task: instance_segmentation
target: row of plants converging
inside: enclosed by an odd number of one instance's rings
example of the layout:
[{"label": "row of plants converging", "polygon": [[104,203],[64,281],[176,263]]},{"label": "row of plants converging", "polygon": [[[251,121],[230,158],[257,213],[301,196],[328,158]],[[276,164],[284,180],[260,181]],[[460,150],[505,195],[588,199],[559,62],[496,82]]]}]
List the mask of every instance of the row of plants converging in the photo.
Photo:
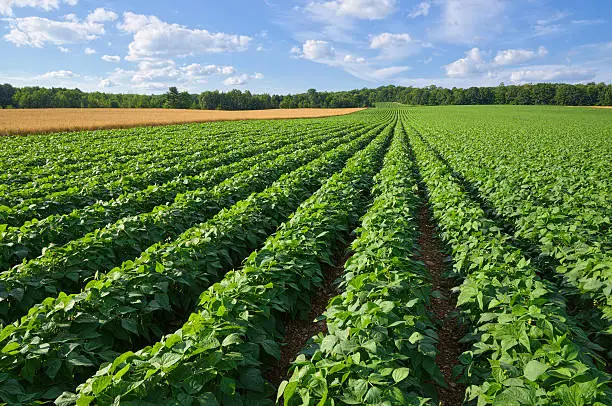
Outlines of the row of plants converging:
[{"label": "row of plants converging", "polygon": [[[62,245],[124,217],[136,215],[150,211],[159,205],[172,201],[181,193],[213,186],[227,178],[251,168],[259,162],[266,161],[277,157],[279,152],[304,145],[304,141],[298,141],[300,133],[283,136],[278,136],[268,142],[258,145],[246,145],[207,159],[202,159],[198,164],[202,172],[196,175],[188,176],[182,175],[161,185],[154,185],[142,190],[122,195],[115,199],[90,205],[63,215],[52,215],[39,221],[28,222],[20,227],[9,227],[0,233],[0,270],[4,270],[26,259],[31,259],[39,255],[48,244]],[[323,131],[313,131],[306,142],[328,139],[330,128]],[[345,135],[359,129],[350,128],[334,131],[335,136]]]},{"label": "row of plants converging", "polygon": [[503,232],[485,213],[478,203],[463,190],[451,171],[422,140],[414,130],[410,135],[420,170],[427,188],[435,219],[441,229],[441,237],[451,249],[454,271],[465,279],[458,289],[459,295],[457,304],[466,322],[472,326],[471,331],[463,340],[471,348],[462,354],[458,372],[469,386],[466,395],[466,400],[483,404],[508,404],[519,405],[548,404],[603,405],[612,403],[612,392],[609,387],[610,375],[605,372],[605,361],[597,353],[604,349],[591,342],[566,311],[566,301],[550,282],[539,277],[536,269],[517,247],[512,245],[512,237]]},{"label": "row of plants converging", "polygon": [[349,160],[343,170],[329,178],[319,190],[301,204],[289,221],[280,226],[275,234],[268,238],[261,249],[251,254],[241,269],[230,272],[220,281],[201,294],[195,311],[184,325],[173,334],[165,336],[158,342],[137,352],[127,352],[105,365],[92,377],[79,387],[75,395],[63,394],[57,403],[102,404],[117,402],[141,402],[179,404],[205,403],[264,404],[273,402],[273,388],[264,381],[262,372],[272,359],[278,358],[280,351],[279,343],[284,317],[295,317],[308,309],[310,296],[323,283],[323,265],[329,262],[334,244],[345,237],[366,209],[373,177],[379,168],[394,125],[395,118],[370,144]]},{"label": "row of plants converging", "polygon": [[351,248],[353,255],[345,264],[341,285],[342,293],[331,300],[323,317],[328,331],[314,336],[294,362],[289,379],[280,385],[278,395],[285,405],[362,404],[375,405],[420,405],[431,402],[437,397],[435,385],[445,385],[436,361],[436,328],[427,310],[432,287],[424,264],[415,260],[417,230],[416,217],[420,203],[417,193],[417,183],[413,173],[415,169],[410,157],[407,137],[401,125],[397,125],[390,149],[372,191],[374,202],[364,217]]},{"label": "row of plants converging", "polygon": [[266,161],[260,160],[255,165],[251,162],[240,172],[211,188],[201,188],[178,195],[173,204],[157,206],[153,211],[123,218],[114,223],[98,229],[63,246],[49,249],[41,257],[26,262],[0,275],[0,316],[5,324],[14,320],[27,312],[30,307],[50,295],[56,295],[60,292],[73,293],[79,291],[85,281],[121,264],[124,260],[134,258],[152,244],[173,239],[193,225],[203,222],[223,208],[228,207],[256,192],[263,190],[284,173],[311,161],[323,152],[343,143],[356,135],[335,138],[332,132],[321,137],[317,137],[280,148]]},{"label": "row of plants converging", "polygon": [[[64,390],[72,390],[105,361],[111,361],[125,350],[154,342],[174,327],[176,322],[192,310],[200,293],[232,266],[239,265],[248,252],[260,246],[264,239],[310,194],[316,190],[323,180],[340,169],[349,157],[368,143],[377,133],[371,131],[328,152],[290,173],[284,175],[268,188],[222,211],[208,221],[188,230],[172,242],[155,244],[134,261],[129,261],[97,280],[91,281],[81,293],[46,299],[42,304],[34,306],[20,322],[6,327],[0,333],[0,345],[14,349],[0,358],[1,369],[12,372],[7,381],[20,383],[20,391],[14,396],[2,400],[21,402],[44,398],[51,399],[57,396]],[[45,352],[29,351],[25,354],[18,349],[27,348],[48,348]],[[61,332],[53,328],[62,325]]]},{"label": "row of plants converging", "polygon": [[[7,171],[0,174],[0,181],[10,189],[49,177],[78,173],[85,170],[91,170],[93,174],[106,171],[108,166],[147,156],[154,152],[175,151],[198,151],[190,145],[207,145],[200,142],[205,140],[212,141],[255,131],[272,134],[286,127],[284,123],[265,121],[249,121],[247,122],[223,122],[155,127],[145,127],[122,130],[109,130],[54,134],[25,137],[9,137],[4,140],[4,147],[0,152],[0,168]],[[309,124],[316,126],[321,123],[313,122]],[[186,145],[186,138],[191,142]]]},{"label": "row of plants converging", "polygon": [[227,144],[228,138],[239,138],[245,133],[240,133],[228,137],[227,133],[221,132],[217,134],[199,134],[192,137],[191,142],[187,145],[177,145],[177,141],[171,142],[172,138],[161,138],[166,141],[166,145],[155,145],[158,147],[152,150],[147,147],[137,154],[118,155],[118,151],[109,148],[105,162],[94,162],[83,160],[73,164],[62,164],[53,159],[52,164],[39,167],[31,168],[26,165],[14,165],[10,173],[18,173],[20,182],[17,182],[14,174],[12,181],[1,184],[0,189],[2,196],[0,204],[11,206],[21,203],[26,200],[43,197],[74,187],[81,189],[91,188],[94,183],[110,183],[119,179],[124,175],[142,174],[157,167],[168,168],[184,160],[194,160],[199,157],[208,155],[211,149],[217,149],[219,142]]},{"label": "row of plants converging", "polygon": [[[11,226],[19,226],[31,219],[40,219],[53,214],[63,214],[94,203],[98,200],[107,200],[128,193],[140,190],[154,184],[166,182],[178,176],[187,176],[197,174],[203,170],[203,158],[212,157],[218,154],[232,151],[237,144],[249,144],[265,142],[266,137],[256,132],[243,137],[232,137],[228,140],[220,143],[202,141],[199,150],[191,153],[183,152],[176,154],[169,154],[166,160],[145,165],[140,170],[136,162],[131,161],[123,171],[113,171],[93,177],[86,176],[87,183],[73,185],[69,179],[62,183],[60,191],[49,193],[26,199],[11,207],[5,206],[0,206],[0,223],[5,223]],[[289,128],[283,133],[279,134],[280,139],[285,135],[296,137],[302,134],[294,129]],[[41,189],[40,185],[32,187],[36,194]],[[68,174],[61,179],[71,178]],[[329,126],[323,128],[329,130]]]},{"label": "row of plants converging", "polygon": [[[397,105],[334,118],[290,121],[217,123],[14,138],[0,148],[1,165],[0,189],[12,195],[4,199],[35,198],[9,224],[0,224],[0,404],[106,405],[110,404],[231,405],[446,405],[445,380],[438,364],[438,326],[431,275],[418,259],[419,214],[424,190],[456,279],[457,315],[468,335],[458,338],[465,349],[455,370],[456,382],[467,385],[464,402],[471,405],[612,405],[606,319],[610,306],[609,238],[606,166],[607,147],[598,132],[604,121],[570,126],[569,135],[556,138],[552,113],[517,130],[514,113],[483,107],[481,116],[466,108],[407,108]],[[330,290],[329,280],[341,269],[336,293],[309,331],[320,330],[295,354],[294,326],[306,324]],[[339,254],[354,236],[346,264],[337,263]],[[577,128],[585,128],[585,138],[573,140]],[[0,218],[20,206],[1,209]],[[16,154],[32,150],[20,163]],[[593,152],[589,163],[581,155]],[[76,186],[69,192],[71,175]],[[130,179],[130,162],[136,169]]]},{"label": "row of plants converging", "polygon": [[[563,289],[565,294],[577,301],[580,321],[591,334],[607,346],[612,345],[612,259],[612,234],[610,230],[612,211],[609,192],[612,175],[610,171],[608,148],[600,144],[601,138],[588,137],[583,145],[575,139],[577,133],[570,131],[571,142],[559,142],[557,129],[552,130],[557,146],[546,142],[545,132],[539,132],[542,146],[527,144],[530,149],[526,151],[522,137],[519,145],[506,144],[503,149],[495,142],[488,142],[498,136],[481,135],[472,131],[457,133],[441,126],[444,134],[426,130],[427,140],[467,182],[473,185],[479,195],[486,199],[516,237],[523,240],[528,255],[543,265]],[[428,128],[428,124],[421,124],[421,128]],[[607,339],[597,336],[608,335]]]}]

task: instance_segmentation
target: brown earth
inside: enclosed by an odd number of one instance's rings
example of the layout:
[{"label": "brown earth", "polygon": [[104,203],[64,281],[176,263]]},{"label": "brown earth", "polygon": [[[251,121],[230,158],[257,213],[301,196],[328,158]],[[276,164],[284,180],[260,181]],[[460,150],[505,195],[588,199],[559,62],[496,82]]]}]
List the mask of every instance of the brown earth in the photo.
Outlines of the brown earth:
[{"label": "brown earth", "polygon": [[607,109],[612,109],[612,106],[589,106],[592,108]]},{"label": "brown earth", "polygon": [[418,259],[424,262],[432,277],[433,290],[440,292],[441,298],[431,298],[431,308],[440,326],[437,331],[439,339],[437,346],[438,353],[436,358],[436,362],[444,376],[447,387],[438,387],[438,395],[440,404],[447,406],[457,406],[462,405],[465,391],[465,386],[456,382],[452,373],[453,367],[459,363],[458,359],[464,349],[459,340],[465,336],[465,328],[459,324],[456,315],[456,297],[451,291],[456,282],[443,276],[446,266],[441,244],[437,238],[435,228],[430,219],[430,214],[426,205],[421,208],[419,219],[419,227],[420,235],[418,242],[420,249],[420,255]]},{"label": "brown earth", "polygon": [[55,109],[0,109],[0,135],[8,135],[46,133],[64,131],[88,130],[116,128],[126,128],[140,126],[163,125],[198,122],[263,119],[311,118],[343,115],[362,110],[358,108],[334,109],[281,109],[238,111],[159,109],[115,109],[95,108],[82,109],[59,108]]}]

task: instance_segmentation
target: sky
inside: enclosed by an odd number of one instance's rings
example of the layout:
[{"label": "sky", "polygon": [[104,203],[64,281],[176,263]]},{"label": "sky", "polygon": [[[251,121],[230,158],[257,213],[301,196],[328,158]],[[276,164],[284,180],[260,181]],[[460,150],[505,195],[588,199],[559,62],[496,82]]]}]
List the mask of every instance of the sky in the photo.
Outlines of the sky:
[{"label": "sky", "polygon": [[612,83],[612,1],[608,0],[415,0],[306,0],[302,1],[254,0],[121,1],[116,0],[0,0],[0,81],[19,86],[64,87],[115,93],[163,93],[171,86],[194,93],[210,90],[228,91],[234,88],[259,93],[283,94],[304,92],[311,87],[321,91],[334,91],[386,85],[463,87],[544,82],[586,83],[593,82]]}]

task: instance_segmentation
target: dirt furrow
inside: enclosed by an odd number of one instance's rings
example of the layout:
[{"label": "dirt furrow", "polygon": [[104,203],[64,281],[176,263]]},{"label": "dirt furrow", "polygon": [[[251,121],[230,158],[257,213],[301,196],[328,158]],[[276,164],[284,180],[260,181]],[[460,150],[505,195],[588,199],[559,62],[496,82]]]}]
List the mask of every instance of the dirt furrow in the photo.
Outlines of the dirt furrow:
[{"label": "dirt furrow", "polygon": [[465,386],[456,382],[453,378],[452,373],[453,367],[459,363],[458,359],[464,349],[459,341],[465,334],[465,330],[458,322],[456,312],[456,296],[450,291],[457,282],[443,276],[446,270],[445,257],[440,243],[436,236],[435,228],[432,222],[427,206],[423,205],[419,213],[418,224],[420,235],[418,241],[420,249],[420,255],[418,259],[424,262],[432,277],[432,286],[434,291],[440,292],[440,298],[431,298],[431,309],[439,323],[438,333],[439,339],[437,347],[438,353],[436,362],[444,376],[447,388],[438,387],[438,395],[440,404],[447,406],[461,405],[464,398]]}]

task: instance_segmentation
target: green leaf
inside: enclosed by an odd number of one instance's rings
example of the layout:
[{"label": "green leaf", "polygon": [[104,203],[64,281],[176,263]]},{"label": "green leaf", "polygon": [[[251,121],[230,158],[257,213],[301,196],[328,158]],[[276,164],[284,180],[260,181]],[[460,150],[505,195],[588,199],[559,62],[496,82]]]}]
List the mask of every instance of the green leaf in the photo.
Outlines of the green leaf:
[{"label": "green leaf", "polygon": [[409,372],[410,372],[409,368],[398,368],[393,371],[392,376],[395,382],[398,383],[405,379],[409,376]]},{"label": "green leaf", "polygon": [[524,376],[528,379],[532,381],[536,381],[542,374],[548,370],[549,366],[540,362],[534,359],[524,366]]},{"label": "green leaf", "polygon": [[128,318],[129,319],[123,319],[121,320],[121,324],[122,328],[134,334],[135,335],[139,335],[138,330],[138,326],[136,321]]},{"label": "green leaf", "polygon": [[236,333],[233,333],[229,335],[223,340],[222,345],[223,347],[228,346],[232,344],[238,344],[242,342],[240,335]]}]

